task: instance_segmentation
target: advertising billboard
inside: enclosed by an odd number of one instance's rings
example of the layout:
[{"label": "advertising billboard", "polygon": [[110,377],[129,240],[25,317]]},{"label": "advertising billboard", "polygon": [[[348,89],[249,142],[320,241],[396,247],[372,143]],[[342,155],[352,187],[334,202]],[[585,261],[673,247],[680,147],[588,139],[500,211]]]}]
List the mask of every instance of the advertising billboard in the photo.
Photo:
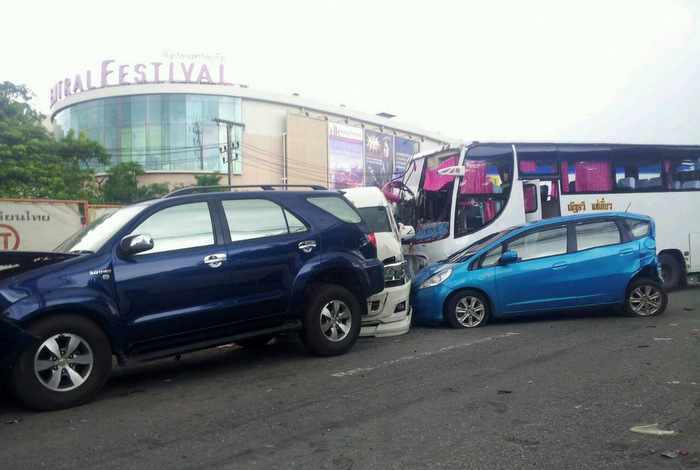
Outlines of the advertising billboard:
[{"label": "advertising billboard", "polygon": [[365,129],[364,141],[365,163],[365,185],[382,187],[387,182],[391,179],[394,155],[394,137],[395,136]]},{"label": "advertising billboard", "polygon": [[51,251],[64,240],[77,231],[83,226],[83,219],[80,206],[87,204],[80,201],[21,200],[9,199],[0,199],[0,251]]},{"label": "advertising billboard", "polygon": [[420,151],[420,142],[399,137],[395,137],[395,151],[393,177],[396,178],[400,176],[404,173],[411,158]]},{"label": "advertising billboard", "polygon": [[329,184],[331,189],[339,189],[359,186],[363,186],[363,132],[362,128],[336,123],[328,123],[328,162]]}]

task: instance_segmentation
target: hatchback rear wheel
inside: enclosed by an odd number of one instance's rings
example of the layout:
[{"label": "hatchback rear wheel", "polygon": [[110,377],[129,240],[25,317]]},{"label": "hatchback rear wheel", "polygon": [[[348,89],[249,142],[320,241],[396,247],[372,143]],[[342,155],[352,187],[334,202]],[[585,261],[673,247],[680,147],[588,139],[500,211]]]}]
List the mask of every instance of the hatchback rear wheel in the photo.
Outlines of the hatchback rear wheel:
[{"label": "hatchback rear wheel", "polygon": [[633,282],[628,288],[625,307],[626,312],[632,316],[648,317],[662,314],[665,311],[667,303],[667,296],[661,284],[655,281],[646,279],[640,279]]}]

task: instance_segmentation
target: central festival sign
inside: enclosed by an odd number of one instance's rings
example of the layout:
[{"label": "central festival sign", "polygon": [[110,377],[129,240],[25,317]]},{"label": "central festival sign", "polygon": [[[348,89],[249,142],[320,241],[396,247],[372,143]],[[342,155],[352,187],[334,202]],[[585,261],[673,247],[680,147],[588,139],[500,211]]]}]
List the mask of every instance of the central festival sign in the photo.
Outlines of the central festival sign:
[{"label": "central festival sign", "polygon": [[93,71],[89,70],[65,78],[54,85],[50,91],[50,103],[52,108],[58,101],[85,91],[112,86],[136,84],[183,83],[233,85],[225,80],[225,64],[221,63],[211,67],[206,64],[197,64],[193,62],[155,62],[131,64],[120,64],[111,59],[102,61],[98,73],[93,75]]}]

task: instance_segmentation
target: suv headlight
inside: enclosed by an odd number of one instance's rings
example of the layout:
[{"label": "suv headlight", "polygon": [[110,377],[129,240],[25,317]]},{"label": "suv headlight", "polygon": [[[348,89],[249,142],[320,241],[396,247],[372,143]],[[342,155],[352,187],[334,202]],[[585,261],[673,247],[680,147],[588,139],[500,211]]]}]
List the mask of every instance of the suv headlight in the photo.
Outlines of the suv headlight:
[{"label": "suv headlight", "polygon": [[402,261],[400,262],[392,263],[384,265],[384,278],[385,286],[390,287],[396,286],[404,284],[406,277],[406,261]]},{"label": "suv headlight", "polygon": [[452,273],[452,269],[448,268],[441,271],[435,274],[426,280],[421,284],[420,288],[427,288],[435,286],[440,284],[449,278]]}]

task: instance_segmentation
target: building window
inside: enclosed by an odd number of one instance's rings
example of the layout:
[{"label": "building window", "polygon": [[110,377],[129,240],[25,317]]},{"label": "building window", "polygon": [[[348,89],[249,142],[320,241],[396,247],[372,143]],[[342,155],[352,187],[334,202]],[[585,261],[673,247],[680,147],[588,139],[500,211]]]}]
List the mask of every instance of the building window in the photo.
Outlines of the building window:
[{"label": "building window", "polygon": [[[225,128],[218,126],[212,119],[219,118],[241,121],[241,99],[235,97],[181,94],[156,94],[107,98],[78,104],[57,113],[54,119],[56,137],[63,137],[71,129],[78,135],[81,131],[104,146],[112,157],[110,165],[131,161],[138,162],[148,171],[210,171],[227,172],[227,166],[219,150],[226,143]],[[242,170],[240,153],[238,149],[239,156],[233,163],[233,174],[240,174]],[[236,127],[233,137],[234,142],[241,142],[242,134]],[[107,169],[102,167],[94,170],[103,172]]]}]

